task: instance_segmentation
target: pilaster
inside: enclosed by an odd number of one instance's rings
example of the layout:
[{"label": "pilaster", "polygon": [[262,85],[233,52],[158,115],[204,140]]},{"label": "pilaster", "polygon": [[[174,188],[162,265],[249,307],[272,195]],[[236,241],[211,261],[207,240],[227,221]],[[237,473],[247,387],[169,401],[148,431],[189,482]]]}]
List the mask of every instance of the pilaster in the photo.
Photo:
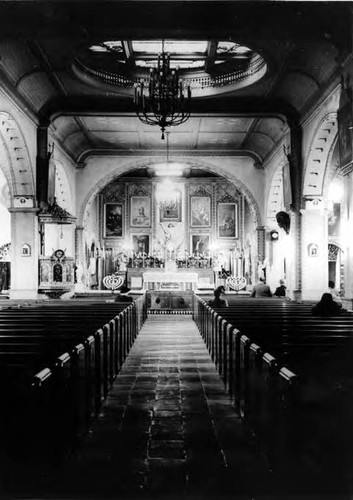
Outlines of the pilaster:
[{"label": "pilaster", "polygon": [[38,257],[39,253],[38,222],[37,213],[39,209],[33,208],[9,208],[11,215],[11,282],[10,299],[38,299]]},{"label": "pilaster", "polygon": [[301,222],[302,238],[301,259],[302,267],[301,271],[302,295],[302,300],[319,300],[327,288],[328,284],[328,250],[327,243],[328,239],[327,232],[327,213],[324,207],[324,203],[322,199],[316,198],[317,199],[305,201],[305,209],[301,210],[302,217]]}]

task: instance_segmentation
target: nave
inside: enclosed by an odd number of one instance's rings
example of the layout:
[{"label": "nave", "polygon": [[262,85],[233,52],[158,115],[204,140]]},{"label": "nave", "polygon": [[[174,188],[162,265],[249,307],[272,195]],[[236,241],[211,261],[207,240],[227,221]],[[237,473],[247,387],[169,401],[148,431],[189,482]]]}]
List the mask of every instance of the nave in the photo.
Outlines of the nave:
[{"label": "nave", "polygon": [[[194,296],[194,314],[147,314],[142,296],[131,305],[74,300],[67,304],[60,301],[37,304],[8,302],[0,313],[1,333],[2,399],[1,498],[51,499],[158,498],[270,500],[279,498],[349,500],[352,489],[351,472],[353,435],[350,424],[353,413],[350,395],[353,377],[350,360],[352,355],[351,326],[353,319],[351,313],[335,318],[312,318],[310,304],[279,300],[230,297],[228,309],[212,310],[202,298]],[[297,369],[292,374],[283,363]],[[50,366],[34,376],[36,369]]]},{"label": "nave", "polygon": [[[263,492],[269,479],[265,459],[256,447],[250,431],[246,429],[237,416],[213,362],[191,316],[167,315],[153,315],[147,319],[138,336],[122,369],[116,379],[97,419],[93,424],[91,431],[78,450],[63,467],[58,469],[55,477],[43,478],[42,484],[32,484],[32,497],[77,498],[178,498],[253,498],[255,492]],[[18,491],[28,498],[30,491]]]}]

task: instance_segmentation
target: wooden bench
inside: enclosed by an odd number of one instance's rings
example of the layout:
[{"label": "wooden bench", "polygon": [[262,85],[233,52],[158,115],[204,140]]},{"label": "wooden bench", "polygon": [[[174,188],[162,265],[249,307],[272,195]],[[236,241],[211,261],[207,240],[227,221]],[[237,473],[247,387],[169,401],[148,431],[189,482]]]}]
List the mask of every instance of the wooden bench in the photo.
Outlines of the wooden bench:
[{"label": "wooden bench", "polygon": [[[194,305],[194,318],[231,396],[238,414],[250,424],[261,441],[270,465],[277,471],[293,470],[292,478],[303,473],[305,456],[309,449],[320,446],[314,427],[306,435],[307,444],[302,443],[298,446],[301,425],[307,425],[306,417],[311,398],[318,388],[324,392],[325,371],[336,355],[339,364],[339,353],[352,344],[353,326],[353,315],[347,314],[332,318],[313,317],[311,311],[312,304],[298,304],[272,299],[245,299],[235,300],[231,307],[214,310],[201,299],[196,298]],[[316,396],[315,404],[321,406],[320,415],[324,422],[328,398],[324,399]],[[334,456],[330,463],[339,460],[339,456]],[[320,465],[313,458],[313,468]],[[327,428],[332,428],[327,420]],[[278,436],[272,432],[275,428]]]},{"label": "wooden bench", "polygon": [[15,458],[17,453],[32,455],[34,448],[37,452],[37,458],[45,461],[49,458],[57,458],[74,444],[77,437],[87,430],[91,417],[98,413],[100,406],[123,362],[146,316],[144,297],[140,297],[135,303],[97,304],[73,304],[25,309],[0,311],[0,390],[4,410],[0,416],[3,434],[7,435],[8,451]]}]

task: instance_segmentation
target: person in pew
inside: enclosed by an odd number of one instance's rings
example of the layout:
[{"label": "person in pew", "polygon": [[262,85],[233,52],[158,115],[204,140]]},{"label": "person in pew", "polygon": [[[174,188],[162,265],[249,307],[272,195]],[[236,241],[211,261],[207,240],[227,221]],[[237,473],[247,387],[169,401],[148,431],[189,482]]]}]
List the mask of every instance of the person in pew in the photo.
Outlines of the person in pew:
[{"label": "person in pew", "polygon": [[341,315],[342,309],[333,299],[332,295],[329,293],[324,293],[321,298],[321,299],[312,309],[312,314],[314,315],[323,316],[327,317]]},{"label": "person in pew", "polygon": [[334,301],[341,307],[342,307],[342,300],[339,294],[339,292],[335,287],[335,282],[330,280],[328,283],[328,288],[327,293],[329,293],[331,294]]},{"label": "person in pew", "polygon": [[217,308],[228,307],[228,302],[226,299],[222,299],[221,297],[225,292],[225,290],[223,286],[218,286],[214,291],[214,299],[209,301],[208,304],[209,306]]},{"label": "person in pew", "polygon": [[133,297],[129,296],[130,289],[125,285],[121,285],[123,286],[118,291],[118,293],[115,299],[115,302],[133,302]]},{"label": "person in pew", "polygon": [[277,287],[274,293],[274,296],[279,297],[285,297],[286,295],[286,287],[284,284],[284,280],[282,279],[279,280],[280,285],[281,286]]},{"label": "person in pew", "polygon": [[251,297],[259,298],[260,297],[272,297],[272,294],[270,288],[265,282],[264,278],[261,277],[258,284],[254,286],[250,296]]}]

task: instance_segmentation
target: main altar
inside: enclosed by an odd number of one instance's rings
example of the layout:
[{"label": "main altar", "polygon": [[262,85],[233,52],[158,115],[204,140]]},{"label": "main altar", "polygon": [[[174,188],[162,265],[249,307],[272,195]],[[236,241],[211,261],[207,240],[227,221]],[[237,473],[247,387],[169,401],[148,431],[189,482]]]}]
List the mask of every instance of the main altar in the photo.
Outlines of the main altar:
[{"label": "main altar", "polygon": [[198,274],[194,272],[189,272],[182,269],[178,269],[174,261],[166,262],[165,269],[155,269],[152,271],[143,272],[143,288],[146,290],[171,291],[175,290],[178,291],[195,290],[198,285]]},{"label": "main altar", "polygon": [[126,269],[128,286],[132,289],[137,289],[149,291],[194,291],[199,288],[214,288],[214,273],[212,269],[192,269],[178,268],[174,261],[167,261],[163,268],[130,268]]},{"label": "main altar", "polygon": [[143,288],[146,290],[194,290],[198,287],[198,274],[190,272],[165,272],[163,269],[159,272],[154,271],[152,272],[147,272],[143,273]]}]

